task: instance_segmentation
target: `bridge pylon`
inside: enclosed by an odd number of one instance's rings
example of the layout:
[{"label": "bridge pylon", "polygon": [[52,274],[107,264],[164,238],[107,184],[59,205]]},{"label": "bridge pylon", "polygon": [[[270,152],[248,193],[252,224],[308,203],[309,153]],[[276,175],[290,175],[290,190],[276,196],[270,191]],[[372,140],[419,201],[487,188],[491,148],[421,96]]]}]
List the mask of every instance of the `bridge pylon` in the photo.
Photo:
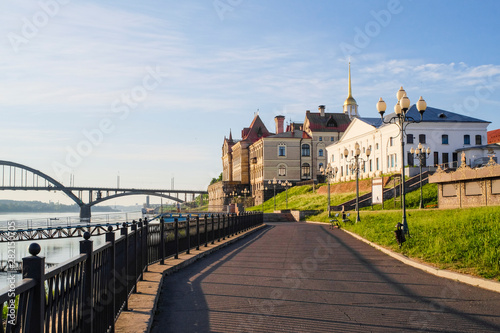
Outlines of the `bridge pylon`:
[{"label": "bridge pylon", "polygon": [[80,207],[80,218],[91,218],[91,206],[89,205],[85,204],[81,206]]}]

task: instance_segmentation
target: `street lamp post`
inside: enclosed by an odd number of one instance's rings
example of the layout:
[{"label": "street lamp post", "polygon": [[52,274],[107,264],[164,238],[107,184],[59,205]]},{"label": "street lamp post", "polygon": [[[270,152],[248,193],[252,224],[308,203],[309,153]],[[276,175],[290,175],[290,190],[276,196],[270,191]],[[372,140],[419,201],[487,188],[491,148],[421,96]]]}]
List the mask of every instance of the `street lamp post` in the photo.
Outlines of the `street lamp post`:
[{"label": "street lamp post", "polygon": [[286,187],[285,188],[286,196],[286,209],[288,209],[288,192],[287,192],[289,187],[293,186],[292,185],[287,179],[285,182],[282,182],[282,186]]},{"label": "street lamp post", "polygon": [[413,157],[414,153],[415,154],[419,160],[420,185],[420,202],[419,207],[420,209],[424,208],[423,201],[422,179],[422,169],[423,163],[430,155],[431,150],[429,146],[426,150],[420,142],[416,150],[412,147],[410,151]]},{"label": "street lamp post", "polygon": [[273,185],[273,189],[274,203],[274,211],[276,211],[276,186],[277,184],[281,184],[281,182],[279,182],[275,179],[277,178],[273,178],[273,180],[269,180],[268,183],[269,185]]},{"label": "street lamp post", "polygon": [[420,115],[420,120],[416,120],[407,114],[410,107],[410,101],[406,94],[405,90],[401,87],[396,96],[398,101],[394,108],[395,115],[386,120],[384,118],[384,114],[386,110],[386,104],[381,97],[377,104],[377,109],[384,124],[396,124],[398,127],[400,132],[401,146],[401,158],[402,192],[402,220],[403,230],[405,234],[410,234],[406,217],[405,186],[405,176],[404,159],[405,161],[404,152],[404,145],[405,131],[407,126],[412,123],[418,123],[422,122],[424,113],[427,106],[425,101],[422,97],[416,102],[416,107]]},{"label": "street lamp post", "polygon": [[368,161],[371,152],[370,148],[366,149],[366,160],[360,157],[361,153],[360,145],[356,141],[355,148],[353,152],[353,157],[349,160],[347,160],[348,156],[349,156],[349,152],[347,148],[344,149],[344,156],[347,162],[347,163],[351,163],[351,170],[355,172],[356,174],[356,212],[357,216],[356,218],[356,222],[360,222],[359,205],[359,176],[360,162],[364,162]]},{"label": "street lamp post", "polygon": [[246,198],[247,194],[251,193],[250,192],[246,187],[242,192],[244,195],[244,199],[243,206],[246,207]]},{"label": "street lamp post", "polygon": [[320,169],[321,174],[327,177],[327,204],[328,216],[330,219],[331,215],[331,212],[330,185],[331,180],[336,176],[338,169],[337,167],[333,168],[329,164],[326,169],[322,166]]}]

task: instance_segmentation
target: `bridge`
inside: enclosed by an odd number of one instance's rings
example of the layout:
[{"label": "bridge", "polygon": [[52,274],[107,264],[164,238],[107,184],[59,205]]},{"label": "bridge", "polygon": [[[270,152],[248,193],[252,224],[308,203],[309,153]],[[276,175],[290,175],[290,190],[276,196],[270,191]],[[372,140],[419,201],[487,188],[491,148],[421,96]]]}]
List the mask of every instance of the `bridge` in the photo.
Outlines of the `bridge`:
[{"label": "bridge", "polygon": [[[94,187],[68,187],[46,174],[28,166],[13,162],[0,160],[0,165],[2,170],[0,190],[45,191],[61,191],[74,201],[80,208],[80,218],[91,218],[91,207],[102,202],[121,197],[135,195],[147,195],[165,198],[177,202],[182,203],[188,201],[188,194],[194,201],[195,195],[200,195],[200,201],[202,200],[201,195],[209,192],[198,190],[150,189],[124,188]],[[178,197],[184,193],[184,200]],[[83,198],[88,198],[85,202]]]}]

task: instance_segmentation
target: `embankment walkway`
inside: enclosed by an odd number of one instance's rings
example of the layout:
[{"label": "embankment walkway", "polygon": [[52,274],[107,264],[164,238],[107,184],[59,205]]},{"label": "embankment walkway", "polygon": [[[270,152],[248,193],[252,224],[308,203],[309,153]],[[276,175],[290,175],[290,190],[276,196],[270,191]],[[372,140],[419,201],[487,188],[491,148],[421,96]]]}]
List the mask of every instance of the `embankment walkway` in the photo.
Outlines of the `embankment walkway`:
[{"label": "embankment walkway", "polygon": [[164,278],[151,332],[380,332],[500,332],[500,293],[490,291],[431,275],[394,259],[338,229],[330,230],[326,225],[302,223],[271,223],[258,231]]}]

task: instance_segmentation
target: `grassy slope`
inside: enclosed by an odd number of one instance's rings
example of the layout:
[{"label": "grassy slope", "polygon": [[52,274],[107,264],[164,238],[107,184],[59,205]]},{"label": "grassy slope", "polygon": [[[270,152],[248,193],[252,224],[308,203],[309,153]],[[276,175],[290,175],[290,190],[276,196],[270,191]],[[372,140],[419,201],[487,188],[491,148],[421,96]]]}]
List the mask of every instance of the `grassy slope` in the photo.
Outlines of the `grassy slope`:
[{"label": "grassy slope", "polygon": [[[369,240],[413,258],[425,261],[440,267],[493,279],[500,280],[500,207],[482,207],[450,210],[430,209],[418,210],[420,191],[414,191],[406,195],[407,208],[407,218],[411,235],[400,249],[395,241],[394,232],[396,223],[401,222],[401,212],[399,208],[395,209],[393,200],[385,202],[384,206],[387,210],[379,210],[381,206],[368,207],[361,211],[361,223],[345,225],[345,228],[356,233]],[[288,191],[288,209],[311,210],[324,210],[320,214],[310,217],[309,220],[328,222],[329,218],[324,211],[326,207],[326,194],[313,193],[311,185],[292,188]],[[437,189],[435,184],[429,184],[423,187],[425,205],[437,203],[436,193]],[[354,192],[331,196],[332,205],[336,205],[355,197]],[[285,209],[285,192],[276,196],[277,209]],[[270,199],[264,205],[264,209],[269,212],[273,210],[274,200]],[[261,210],[262,206],[255,206],[252,210]]]}]

